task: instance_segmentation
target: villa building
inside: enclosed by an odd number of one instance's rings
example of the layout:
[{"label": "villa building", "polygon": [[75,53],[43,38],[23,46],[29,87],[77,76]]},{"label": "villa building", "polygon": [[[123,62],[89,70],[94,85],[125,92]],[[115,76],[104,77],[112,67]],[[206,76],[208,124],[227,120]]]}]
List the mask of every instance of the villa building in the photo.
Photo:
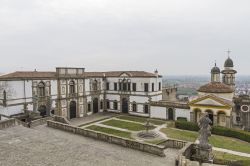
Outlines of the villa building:
[{"label": "villa building", "polygon": [[47,116],[54,114],[66,117],[69,119],[86,116],[94,113],[108,111],[106,112],[126,113],[141,116],[150,117],[150,102],[162,100],[162,76],[158,74],[158,70],[152,73],[141,71],[122,71],[100,72],[85,72],[85,68],[56,68],[56,72],[41,72],[37,71],[27,72],[16,72],[0,76],[0,115],[7,117],[22,114],[26,111],[35,112],[39,112],[41,116]]}]

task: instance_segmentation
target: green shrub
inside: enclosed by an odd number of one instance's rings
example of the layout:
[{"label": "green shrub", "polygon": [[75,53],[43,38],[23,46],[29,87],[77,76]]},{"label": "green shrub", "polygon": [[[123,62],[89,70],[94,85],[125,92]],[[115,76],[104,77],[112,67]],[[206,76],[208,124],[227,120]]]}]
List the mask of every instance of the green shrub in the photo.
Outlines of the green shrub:
[{"label": "green shrub", "polygon": [[248,142],[250,142],[250,133],[247,133],[249,132],[234,129],[226,128],[227,127],[214,126],[212,129],[212,134],[224,136],[229,137],[235,138]]},{"label": "green shrub", "polygon": [[184,121],[176,121],[175,123],[175,127],[179,129],[181,129],[193,131],[199,131],[199,128],[197,124],[195,123]]},{"label": "green shrub", "polygon": [[177,117],[177,121],[187,121],[187,118],[183,117]]},{"label": "green shrub", "polygon": [[[212,129],[212,134],[223,136],[230,137],[242,140],[243,141],[250,142],[250,134],[249,132],[233,129],[228,128],[224,127],[217,126],[213,126]],[[175,123],[175,127],[179,129],[194,131],[199,131],[199,129],[198,124],[192,122],[180,121],[176,121]]]}]

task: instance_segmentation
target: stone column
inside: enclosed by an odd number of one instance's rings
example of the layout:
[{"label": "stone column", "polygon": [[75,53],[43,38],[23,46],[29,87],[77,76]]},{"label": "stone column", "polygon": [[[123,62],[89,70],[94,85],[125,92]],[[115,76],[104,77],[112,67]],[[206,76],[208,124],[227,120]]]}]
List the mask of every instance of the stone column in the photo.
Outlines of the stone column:
[{"label": "stone column", "polygon": [[217,115],[213,115],[213,126],[217,126],[218,124],[218,116]]},{"label": "stone column", "polygon": [[226,127],[231,128],[231,117],[230,116],[226,116]]},{"label": "stone column", "polygon": [[190,121],[195,123],[195,112],[191,111],[193,112],[190,112]]}]

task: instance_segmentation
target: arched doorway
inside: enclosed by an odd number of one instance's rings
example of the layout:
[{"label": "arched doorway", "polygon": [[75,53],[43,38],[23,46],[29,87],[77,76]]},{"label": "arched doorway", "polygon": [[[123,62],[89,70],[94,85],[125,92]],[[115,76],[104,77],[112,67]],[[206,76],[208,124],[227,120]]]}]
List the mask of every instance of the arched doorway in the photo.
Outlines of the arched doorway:
[{"label": "arched doorway", "polygon": [[125,98],[123,98],[122,101],[122,113],[128,113],[128,100]]},{"label": "arched doorway", "polygon": [[195,122],[198,123],[198,122],[201,117],[201,110],[199,109],[194,109],[194,115],[195,113],[194,118]]},{"label": "arched doorway", "polygon": [[211,125],[215,124],[214,123],[213,119],[214,120],[213,112],[210,110],[206,110],[205,112],[209,113],[208,114],[209,119],[213,122],[212,123]]},{"label": "arched doorway", "polygon": [[41,105],[40,107],[39,105],[38,111],[40,112],[40,116],[44,117],[45,116],[47,115],[47,109],[45,105]]},{"label": "arched doorway", "polygon": [[169,108],[168,111],[168,120],[174,120],[174,112],[173,108]]},{"label": "arched doorway", "polygon": [[93,113],[98,113],[99,111],[99,107],[98,102],[99,104],[98,98],[94,98],[93,103]]},{"label": "arched doorway", "polygon": [[76,118],[76,102],[75,101],[71,101],[70,104],[70,119],[75,118]]}]

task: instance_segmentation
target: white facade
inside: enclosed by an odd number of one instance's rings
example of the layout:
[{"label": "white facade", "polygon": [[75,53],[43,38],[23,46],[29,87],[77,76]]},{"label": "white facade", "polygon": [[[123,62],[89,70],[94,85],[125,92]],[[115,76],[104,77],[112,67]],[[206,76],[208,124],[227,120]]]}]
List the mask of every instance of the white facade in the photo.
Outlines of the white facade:
[{"label": "white facade", "polygon": [[[126,113],[141,116],[150,117],[150,102],[162,100],[162,77],[155,73],[150,73],[139,71],[109,72],[84,72],[84,68],[57,68],[57,72],[19,72],[11,73],[6,75],[0,76],[0,114],[8,116],[24,113],[24,110],[35,111],[45,111],[47,116],[53,113],[69,118],[81,117],[98,112],[108,111],[109,112]],[[72,115],[72,109],[74,113]]]}]

